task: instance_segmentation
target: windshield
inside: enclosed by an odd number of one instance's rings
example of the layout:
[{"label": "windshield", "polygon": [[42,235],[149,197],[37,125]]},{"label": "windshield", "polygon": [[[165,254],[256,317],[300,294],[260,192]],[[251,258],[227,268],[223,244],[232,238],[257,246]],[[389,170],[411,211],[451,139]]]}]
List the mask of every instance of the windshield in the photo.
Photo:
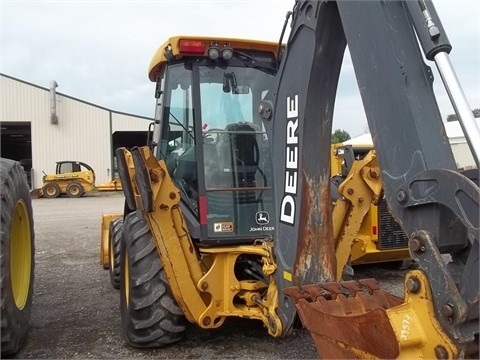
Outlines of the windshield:
[{"label": "windshield", "polygon": [[[257,130],[263,130],[262,121],[257,112],[258,105],[265,96],[275,77],[255,68],[238,67],[198,66],[202,131],[216,137],[230,124],[245,122],[253,124]],[[178,156],[195,144],[194,120],[194,110],[192,98],[192,70],[183,63],[168,66],[166,79],[162,76],[159,80],[160,91],[161,95],[157,105],[156,118],[160,124],[159,157],[165,159]]]},{"label": "windshield", "polygon": [[255,118],[259,124],[260,120],[256,112],[256,107],[263,97],[264,93],[269,85],[271,76],[251,68],[231,68],[227,70],[216,67],[216,68],[201,67],[199,70],[200,76],[200,86],[203,129],[205,131],[212,129],[223,129],[229,124],[240,122],[255,122]]}]

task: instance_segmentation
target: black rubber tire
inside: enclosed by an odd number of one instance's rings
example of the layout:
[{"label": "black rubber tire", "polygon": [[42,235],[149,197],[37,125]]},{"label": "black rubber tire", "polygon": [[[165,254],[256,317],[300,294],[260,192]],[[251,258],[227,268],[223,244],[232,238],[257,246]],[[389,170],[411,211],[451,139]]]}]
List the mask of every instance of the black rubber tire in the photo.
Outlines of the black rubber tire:
[{"label": "black rubber tire", "polygon": [[47,184],[43,187],[43,196],[46,198],[56,198],[60,196],[60,188],[58,184],[52,182]]},{"label": "black rubber tire", "polygon": [[34,222],[30,194],[26,176],[20,164],[12,160],[0,159],[1,222],[1,338],[1,356],[14,354],[19,351],[24,344],[29,324],[32,304],[34,276]]},{"label": "black rubber tire", "polygon": [[109,255],[109,268],[110,280],[111,284],[114,289],[120,289],[120,259],[122,242],[123,230],[123,218],[118,218],[110,222],[109,231],[109,243],[108,247]]},{"label": "black rubber tire", "polygon": [[76,182],[70,182],[66,189],[66,193],[68,197],[73,198],[79,198],[83,196],[85,192],[84,188],[83,187],[80,183]]},{"label": "black rubber tire", "polygon": [[186,320],[182,310],[177,304],[173,296],[162,264],[159,257],[154,241],[147,223],[139,218],[135,212],[127,215],[124,220],[123,245],[121,249],[121,272],[120,303],[123,333],[128,344],[135,347],[162,347],[181,340],[186,330]]}]

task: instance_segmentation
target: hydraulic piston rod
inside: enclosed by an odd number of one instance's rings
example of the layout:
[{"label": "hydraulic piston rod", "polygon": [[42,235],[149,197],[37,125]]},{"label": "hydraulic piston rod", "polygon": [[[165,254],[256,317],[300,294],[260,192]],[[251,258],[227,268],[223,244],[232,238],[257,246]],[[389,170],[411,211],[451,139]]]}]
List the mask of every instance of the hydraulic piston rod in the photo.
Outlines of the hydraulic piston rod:
[{"label": "hydraulic piston rod", "polygon": [[412,17],[413,24],[427,59],[435,62],[453,107],[456,113],[474,159],[478,168],[480,165],[480,130],[475,120],[470,106],[465,96],[451,63],[448,55],[452,48],[449,42],[442,24],[437,14],[434,6],[430,0],[419,0],[416,2],[406,2],[406,5]]},{"label": "hydraulic piston rod", "polygon": [[435,55],[434,59],[441,77],[446,89],[453,107],[468,143],[477,167],[480,167],[480,130],[475,120],[470,106],[464,94],[450,61],[448,54],[444,52],[440,52]]}]

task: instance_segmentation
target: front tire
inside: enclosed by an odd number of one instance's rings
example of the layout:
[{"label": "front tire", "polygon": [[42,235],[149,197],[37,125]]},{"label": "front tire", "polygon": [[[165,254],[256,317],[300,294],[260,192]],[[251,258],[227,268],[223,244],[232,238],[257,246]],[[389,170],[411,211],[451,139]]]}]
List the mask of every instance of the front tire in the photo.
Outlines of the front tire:
[{"label": "front tire", "polygon": [[60,188],[58,184],[53,182],[45,185],[43,188],[44,197],[47,198],[55,198],[59,197],[60,193]]},{"label": "front tire", "polygon": [[33,294],[34,270],[34,234],[33,215],[29,190],[26,177],[20,164],[12,160],[0,159],[1,219],[1,331],[1,352],[2,356],[14,354],[20,350],[24,343],[29,324]]},{"label": "front tire", "polygon": [[135,347],[161,347],[178,341],[182,338],[186,328],[186,319],[181,309],[177,304],[171,292],[165,271],[159,257],[154,240],[147,223],[139,218],[135,212],[127,215],[124,222],[123,246],[121,248],[121,269],[120,302],[123,330],[127,343]]}]

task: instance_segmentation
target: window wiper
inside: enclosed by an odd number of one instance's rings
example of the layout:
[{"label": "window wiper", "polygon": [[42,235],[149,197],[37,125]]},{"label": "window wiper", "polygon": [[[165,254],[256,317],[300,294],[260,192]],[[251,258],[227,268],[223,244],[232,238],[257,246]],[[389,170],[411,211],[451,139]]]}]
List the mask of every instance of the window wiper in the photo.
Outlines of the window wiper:
[{"label": "window wiper", "polygon": [[260,61],[253,57],[245,53],[238,51],[234,51],[234,55],[236,55],[239,57],[244,59],[246,64],[254,68],[258,69],[271,75],[275,75],[278,69],[264,62]]}]

